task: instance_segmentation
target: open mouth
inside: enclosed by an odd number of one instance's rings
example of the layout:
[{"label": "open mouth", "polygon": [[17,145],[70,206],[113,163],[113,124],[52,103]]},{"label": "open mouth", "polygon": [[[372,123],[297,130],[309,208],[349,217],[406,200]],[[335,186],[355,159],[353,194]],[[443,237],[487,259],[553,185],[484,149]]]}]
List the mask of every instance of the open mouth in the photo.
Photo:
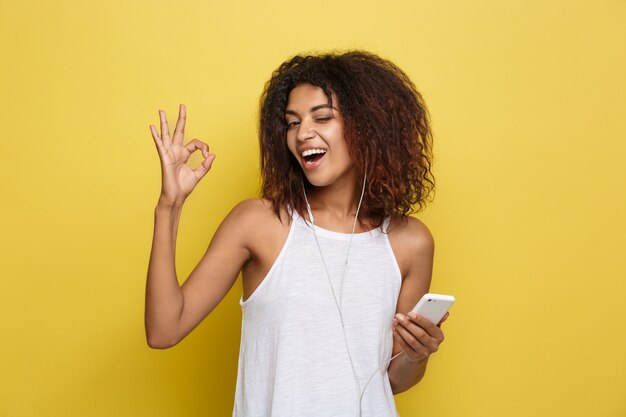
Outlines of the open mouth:
[{"label": "open mouth", "polygon": [[327,150],[321,148],[317,148],[319,149],[307,150],[302,153],[301,157],[304,163],[304,168],[309,169],[315,168],[320,165],[321,162],[327,152]]}]

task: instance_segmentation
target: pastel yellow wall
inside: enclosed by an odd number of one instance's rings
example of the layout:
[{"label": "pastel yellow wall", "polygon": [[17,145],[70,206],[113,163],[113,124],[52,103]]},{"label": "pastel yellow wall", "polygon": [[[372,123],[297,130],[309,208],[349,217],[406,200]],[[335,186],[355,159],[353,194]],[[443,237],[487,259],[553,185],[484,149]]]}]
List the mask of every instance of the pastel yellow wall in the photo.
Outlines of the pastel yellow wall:
[{"label": "pastel yellow wall", "polygon": [[160,180],[158,157],[147,126],[158,123],[157,109],[166,109],[172,124],[179,102],[188,105],[187,137],[207,141],[217,156],[212,170],[187,202],[180,225],[176,267],[181,284],[201,257],[217,225],[235,203],[258,193],[257,100],[266,79],[283,60],[298,52],[363,47],[393,60],[411,76],[429,104],[435,137],[436,200],[420,216],[437,239],[432,291],[455,294],[458,300],[445,327],[446,341],[432,358],[425,379],[413,389],[395,397],[402,417],[626,416],[626,260],[626,2],[618,0],[505,2],[493,0],[460,1],[232,2],[114,1],[100,2],[59,0],[54,2],[3,1],[0,8],[1,164],[0,411],[0,416],[227,416],[232,411],[240,326],[240,282],[218,308],[176,348],[155,351],[146,345],[143,318],[145,281]]}]

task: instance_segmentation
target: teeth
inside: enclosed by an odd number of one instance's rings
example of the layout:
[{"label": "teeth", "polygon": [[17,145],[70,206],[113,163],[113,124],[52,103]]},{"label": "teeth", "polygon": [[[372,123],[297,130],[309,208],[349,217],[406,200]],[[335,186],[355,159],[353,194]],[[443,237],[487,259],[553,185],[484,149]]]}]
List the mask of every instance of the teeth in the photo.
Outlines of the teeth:
[{"label": "teeth", "polygon": [[314,154],[322,153],[326,153],[326,150],[324,149],[311,149],[303,152],[302,153],[302,157],[305,157]]}]

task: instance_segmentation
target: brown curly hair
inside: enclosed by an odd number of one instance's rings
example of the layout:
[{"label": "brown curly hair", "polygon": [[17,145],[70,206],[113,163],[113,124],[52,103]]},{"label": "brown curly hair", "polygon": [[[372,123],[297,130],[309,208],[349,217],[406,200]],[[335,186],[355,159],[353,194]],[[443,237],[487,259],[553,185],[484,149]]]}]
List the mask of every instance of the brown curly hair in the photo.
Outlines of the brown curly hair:
[{"label": "brown curly hair", "polygon": [[366,190],[361,207],[362,218],[369,219],[375,227],[380,227],[385,217],[396,214],[405,217],[424,209],[426,199],[434,188],[434,178],[431,171],[432,157],[432,134],[429,121],[429,115],[422,97],[408,76],[393,63],[372,53],[360,50],[353,50],[342,53],[328,53],[317,55],[295,56],[281,64],[268,81],[260,98],[259,129],[262,197],[270,200],[279,219],[281,207],[291,207],[304,217],[306,207],[302,187],[309,189],[311,185],[302,174],[300,165],[288,148],[286,140],[287,128],[285,113],[289,93],[297,85],[307,83],[321,88],[332,105],[332,93],[335,93],[344,122],[344,136],[359,175],[367,174]]}]

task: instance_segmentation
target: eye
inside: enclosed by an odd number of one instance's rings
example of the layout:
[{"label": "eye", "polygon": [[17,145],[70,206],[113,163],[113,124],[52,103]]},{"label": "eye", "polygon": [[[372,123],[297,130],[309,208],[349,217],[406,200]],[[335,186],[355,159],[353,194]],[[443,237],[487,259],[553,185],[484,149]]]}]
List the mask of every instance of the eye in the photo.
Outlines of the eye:
[{"label": "eye", "polygon": [[323,116],[325,117],[320,117],[315,120],[318,122],[323,122],[327,121],[331,119],[331,117]]},{"label": "eye", "polygon": [[287,129],[289,129],[293,127],[294,126],[299,123],[298,121],[294,121],[288,122],[287,120],[286,124],[287,122]]}]

